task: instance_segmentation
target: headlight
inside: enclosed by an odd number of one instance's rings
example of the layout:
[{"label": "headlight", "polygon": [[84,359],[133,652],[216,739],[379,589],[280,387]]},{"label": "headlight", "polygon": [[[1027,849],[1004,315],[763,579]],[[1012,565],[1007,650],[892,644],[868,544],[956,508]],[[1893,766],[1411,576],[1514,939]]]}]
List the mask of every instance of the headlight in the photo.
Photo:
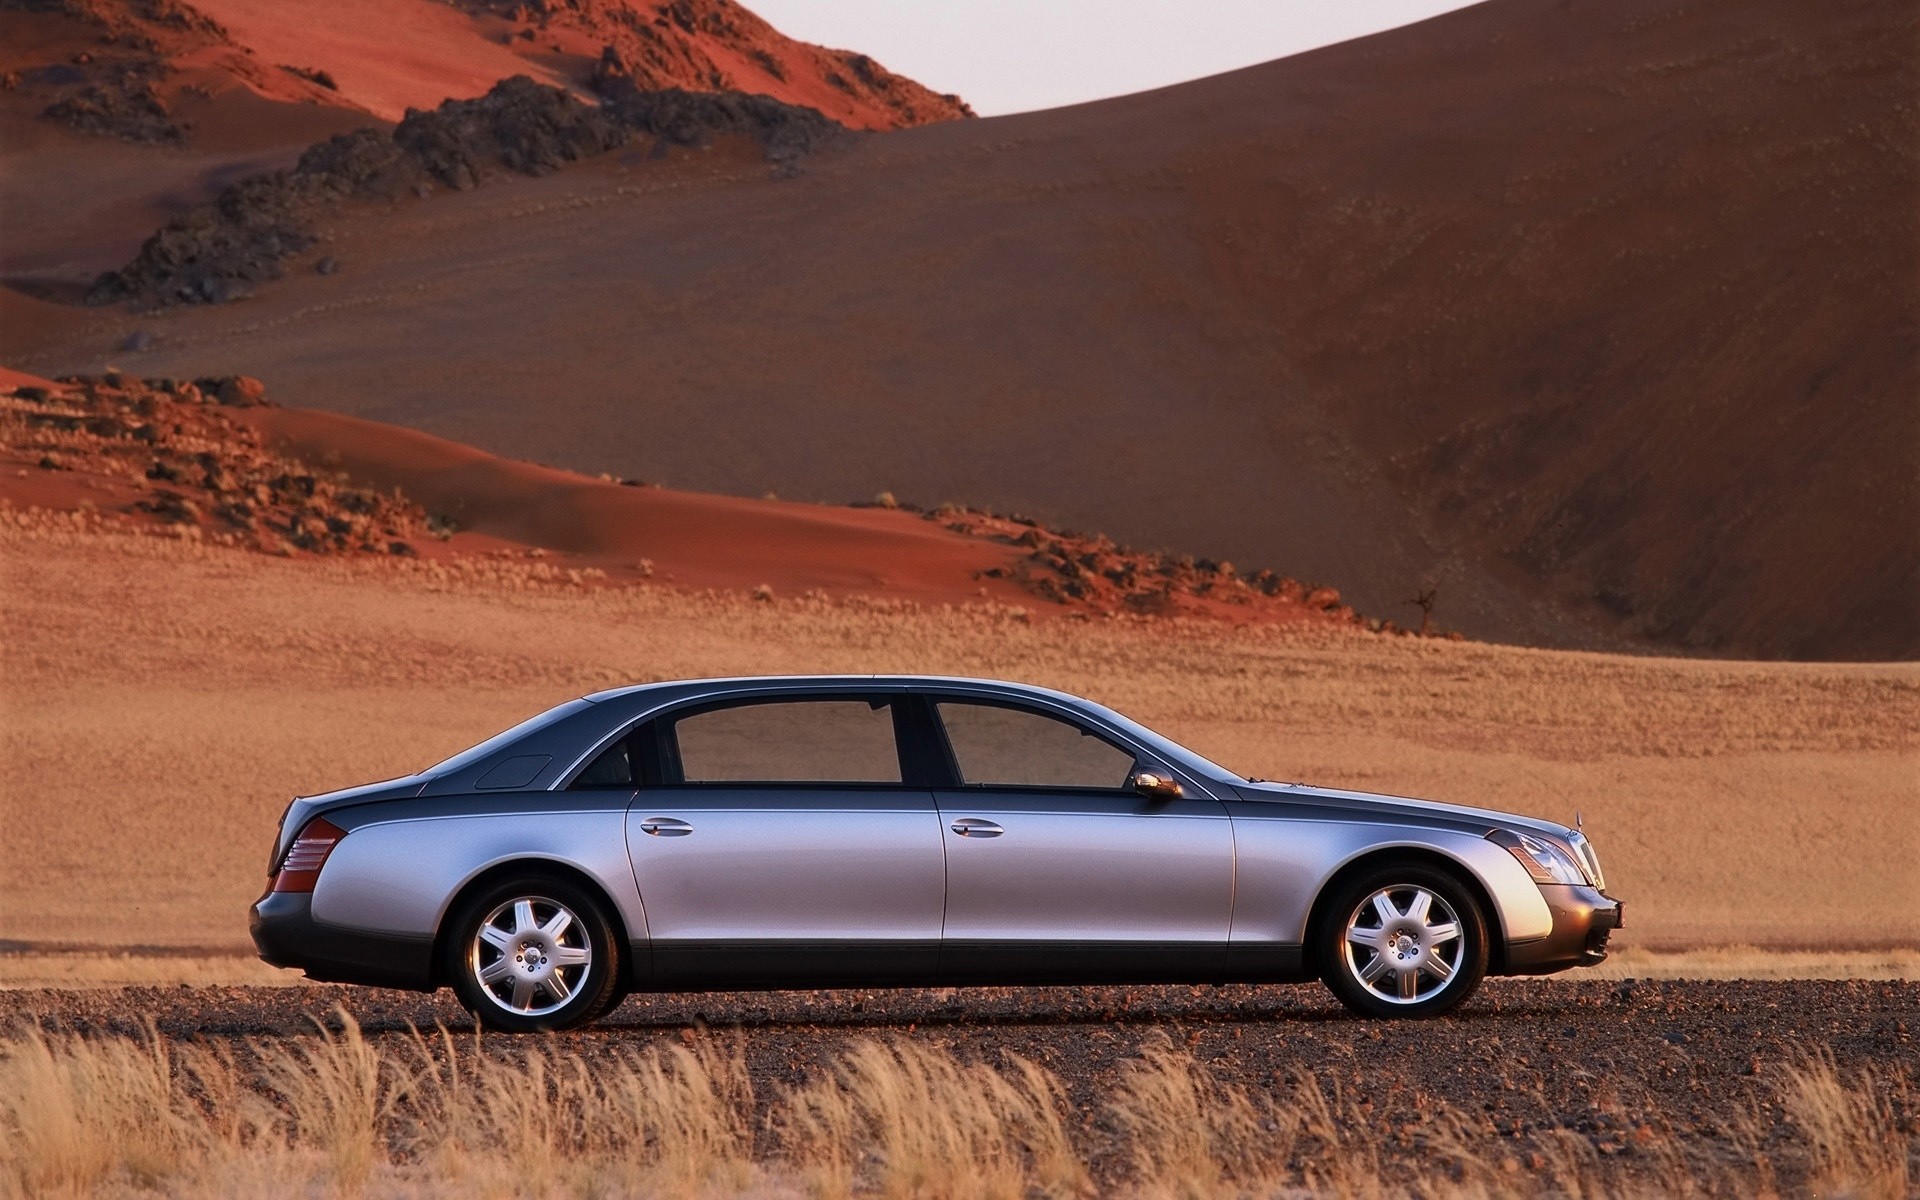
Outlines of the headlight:
[{"label": "headlight", "polygon": [[1592,844],[1583,834],[1576,830],[1570,834],[1569,843],[1580,858],[1589,879],[1596,889],[1605,890],[1604,876],[1597,857],[1597,853]]},{"label": "headlight", "polygon": [[1504,847],[1522,864],[1537,883],[1555,883],[1571,885],[1587,885],[1590,881],[1583,867],[1565,850],[1553,843],[1509,830],[1497,830],[1487,836],[1490,840]]}]

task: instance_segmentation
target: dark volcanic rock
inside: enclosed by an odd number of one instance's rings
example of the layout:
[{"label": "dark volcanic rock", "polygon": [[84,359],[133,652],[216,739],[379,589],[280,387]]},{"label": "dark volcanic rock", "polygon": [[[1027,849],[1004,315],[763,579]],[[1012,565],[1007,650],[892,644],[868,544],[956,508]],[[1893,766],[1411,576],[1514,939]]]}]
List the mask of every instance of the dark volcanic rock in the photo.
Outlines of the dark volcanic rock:
[{"label": "dark volcanic rock", "polygon": [[87,298],[94,305],[126,300],[149,306],[222,302],[245,294],[251,285],[281,276],[287,259],[316,245],[320,220],[351,201],[395,201],[430,194],[435,187],[468,189],[502,173],[540,175],[647,135],[661,144],[701,146],[727,136],[751,137],[771,161],[784,166],[846,131],[819,114],[763,97],[615,89],[602,106],[587,105],[560,90],[515,76],[476,100],[446,102],[431,112],[411,111],[391,133],[366,128],[310,146],[293,169],[248,177],[228,187],[215,200],[171,221],[148,239],[133,262],[98,279]]}]

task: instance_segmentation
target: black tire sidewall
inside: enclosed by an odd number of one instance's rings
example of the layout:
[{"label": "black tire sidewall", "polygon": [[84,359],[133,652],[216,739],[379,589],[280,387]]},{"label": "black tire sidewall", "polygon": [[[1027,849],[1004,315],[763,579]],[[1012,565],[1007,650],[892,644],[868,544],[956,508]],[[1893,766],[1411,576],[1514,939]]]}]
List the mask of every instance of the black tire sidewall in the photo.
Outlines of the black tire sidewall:
[{"label": "black tire sidewall", "polygon": [[[1315,951],[1324,981],[1345,1006],[1361,1016],[1386,1019],[1436,1017],[1454,1009],[1472,994],[1486,974],[1489,952],[1488,920],[1482,904],[1470,889],[1452,872],[1422,863],[1387,864],[1365,871],[1348,881],[1331,897],[1313,934]],[[1422,886],[1443,898],[1459,916],[1465,947],[1460,969],[1440,993],[1412,1005],[1392,1004],[1378,997],[1350,975],[1345,959],[1345,926],[1355,907],[1377,890],[1396,886]]]},{"label": "black tire sidewall", "polygon": [[[621,950],[604,902],[574,882],[548,875],[530,873],[504,878],[482,887],[462,899],[451,915],[443,969],[461,1003],[482,1026],[506,1032],[525,1033],[565,1029],[591,1021],[606,1011],[619,983]],[[567,906],[583,926],[593,955],[585,981],[568,1004],[553,1012],[531,1017],[506,1011],[488,997],[468,969],[468,952],[481,920],[497,906],[518,897],[542,897]]]}]

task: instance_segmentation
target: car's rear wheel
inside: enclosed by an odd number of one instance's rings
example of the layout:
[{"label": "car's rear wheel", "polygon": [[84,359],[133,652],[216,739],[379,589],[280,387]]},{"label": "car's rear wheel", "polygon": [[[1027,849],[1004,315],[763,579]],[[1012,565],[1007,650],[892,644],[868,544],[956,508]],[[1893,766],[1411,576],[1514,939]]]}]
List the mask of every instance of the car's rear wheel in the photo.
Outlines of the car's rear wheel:
[{"label": "car's rear wheel", "polygon": [[580,886],[554,877],[530,875],[500,880],[466,897],[453,916],[444,969],[463,1005],[485,1026],[515,1033],[563,1029],[589,1022],[608,1008],[618,995],[620,949],[602,902]]},{"label": "car's rear wheel", "polygon": [[1314,947],[1325,983],[1348,1008],[1362,1015],[1383,1018],[1435,1016],[1450,1011],[1469,997],[1484,976],[1488,957],[1487,921],[1472,893],[1453,874],[1421,863],[1386,864],[1364,872],[1343,884],[1323,910]]}]

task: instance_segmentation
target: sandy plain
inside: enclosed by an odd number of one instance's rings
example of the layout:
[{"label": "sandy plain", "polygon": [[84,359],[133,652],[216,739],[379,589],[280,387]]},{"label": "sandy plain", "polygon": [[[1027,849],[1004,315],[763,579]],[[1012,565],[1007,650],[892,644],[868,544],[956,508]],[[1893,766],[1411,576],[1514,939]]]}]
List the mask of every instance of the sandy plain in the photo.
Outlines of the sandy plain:
[{"label": "sandy plain", "polygon": [[33,520],[0,508],[0,749],[10,766],[0,786],[0,919],[10,955],[73,952],[222,958],[246,952],[245,908],[263,887],[267,846],[287,797],[413,771],[559,700],[613,684],[677,677],[776,672],[937,672],[1008,677],[1064,688],[1106,701],[1244,773],[1474,803],[1569,820],[1581,812],[1630,915],[1622,947],[1637,952],[1740,946],[1825,953],[1910,951],[1920,940],[1920,917],[1886,899],[1920,887],[1920,666],[1757,663],[1609,656],[1310,629],[1236,628],[1201,621],[1037,619],[1016,609],[677,591],[663,586],[582,589],[484,567],[279,559],[180,539],[89,531],[84,515]]}]

